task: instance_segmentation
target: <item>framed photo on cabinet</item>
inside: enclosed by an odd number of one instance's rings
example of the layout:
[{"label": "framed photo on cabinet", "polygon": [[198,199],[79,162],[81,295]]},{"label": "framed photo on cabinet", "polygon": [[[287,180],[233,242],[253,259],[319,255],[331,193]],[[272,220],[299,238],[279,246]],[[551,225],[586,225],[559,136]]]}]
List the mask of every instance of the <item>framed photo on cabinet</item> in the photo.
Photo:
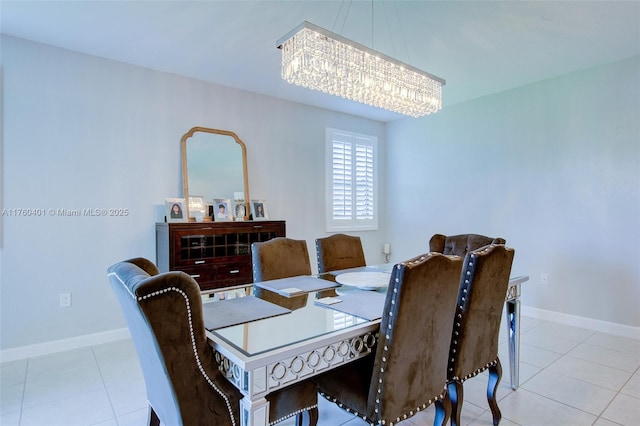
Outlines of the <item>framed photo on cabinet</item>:
[{"label": "framed photo on cabinet", "polygon": [[247,216],[247,211],[246,204],[244,200],[234,200],[233,205],[233,213],[236,221],[243,221],[248,215]]},{"label": "framed photo on cabinet", "polygon": [[194,218],[196,222],[201,222],[205,220],[205,213],[206,207],[202,196],[192,196],[190,195],[188,200],[189,212],[189,217]]},{"label": "framed photo on cabinet", "polygon": [[231,206],[230,199],[214,199],[214,212],[213,216],[215,221],[227,221],[231,220]]},{"label": "framed photo on cabinet", "polygon": [[267,211],[266,204],[265,200],[251,200],[251,211],[253,220],[265,220],[269,218]]},{"label": "framed photo on cabinet", "polygon": [[186,215],[185,202],[185,198],[165,198],[165,214],[166,222],[187,222],[188,220]]}]

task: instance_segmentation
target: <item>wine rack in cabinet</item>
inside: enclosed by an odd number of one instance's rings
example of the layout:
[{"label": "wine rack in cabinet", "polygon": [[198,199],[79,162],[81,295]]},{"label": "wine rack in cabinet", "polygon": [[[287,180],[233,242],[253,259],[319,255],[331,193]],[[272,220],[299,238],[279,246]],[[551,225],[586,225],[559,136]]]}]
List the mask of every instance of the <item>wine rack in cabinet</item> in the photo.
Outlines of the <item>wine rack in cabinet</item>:
[{"label": "wine rack in cabinet", "polygon": [[240,222],[156,223],[156,260],[160,272],[173,271],[182,271],[192,276],[198,283],[202,291],[213,290],[252,283],[251,243],[267,241],[273,238],[286,236],[286,226],[284,221],[244,221]]}]

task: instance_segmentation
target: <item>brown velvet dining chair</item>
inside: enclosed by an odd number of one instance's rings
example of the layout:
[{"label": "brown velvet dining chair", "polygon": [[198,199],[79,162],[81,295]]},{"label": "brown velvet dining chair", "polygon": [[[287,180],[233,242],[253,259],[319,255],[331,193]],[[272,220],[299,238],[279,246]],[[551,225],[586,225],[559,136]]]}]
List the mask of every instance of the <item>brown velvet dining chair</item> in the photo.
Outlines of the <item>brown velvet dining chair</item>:
[{"label": "brown velvet dining chair", "polygon": [[[306,241],[292,239],[284,237],[279,237],[263,242],[256,242],[251,245],[253,276],[253,281],[257,282],[273,280],[311,274],[310,261]],[[260,298],[292,310],[299,309],[306,305],[308,296],[307,294],[286,297],[266,289],[254,286],[254,295]]]},{"label": "brown velvet dining chair", "polygon": [[297,240],[284,237],[278,237],[264,242],[256,242],[251,245],[253,273],[253,278],[255,282],[272,280],[302,275],[311,275],[311,269],[309,255],[306,242],[305,240]]},{"label": "brown velvet dining chair", "polygon": [[457,302],[456,315],[451,338],[449,364],[447,369],[448,377],[447,387],[452,405],[451,425],[456,426],[460,425],[460,418],[463,402],[463,382],[488,369],[487,399],[492,413],[494,425],[498,425],[501,419],[501,415],[496,398],[497,388],[501,379],[502,371],[498,350],[499,328],[514,255],[514,250],[501,244],[493,244],[468,253],[464,259],[463,269],[460,279]]},{"label": "brown velvet dining chair", "polygon": [[435,425],[445,425],[451,412],[446,389],[448,357],[451,332],[456,308],[455,304],[463,258],[429,253],[394,266],[386,296],[375,353],[317,377],[320,394],[346,411],[356,415],[372,425],[392,426],[423,411],[433,403],[436,407]]},{"label": "brown velvet dining chair", "polygon": [[360,237],[343,234],[335,234],[330,236],[316,239],[315,241],[317,254],[317,261],[318,271],[320,274],[333,271],[346,269],[366,266],[365,257]]},{"label": "brown velvet dining chair", "polygon": [[490,244],[506,244],[505,238],[497,237],[495,238],[477,234],[463,234],[447,236],[442,234],[434,234],[429,241],[429,250],[447,255],[455,255],[463,257],[470,251],[483,247]]},{"label": "brown velvet dining chair", "polygon": [[[240,426],[240,399],[244,396],[218,369],[212,349],[207,342],[200,289],[192,277],[182,272],[159,273],[155,265],[147,259],[136,258],[118,263],[108,268],[109,281],[125,316],[143,373],[149,407],[148,422],[150,426],[168,425],[183,426],[211,425],[220,426]],[[296,415],[297,425],[302,425],[303,413],[308,412],[309,424],[314,426],[317,421],[317,393],[315,384],[311,382],[301,382],[267,395],[270,425]]]}]

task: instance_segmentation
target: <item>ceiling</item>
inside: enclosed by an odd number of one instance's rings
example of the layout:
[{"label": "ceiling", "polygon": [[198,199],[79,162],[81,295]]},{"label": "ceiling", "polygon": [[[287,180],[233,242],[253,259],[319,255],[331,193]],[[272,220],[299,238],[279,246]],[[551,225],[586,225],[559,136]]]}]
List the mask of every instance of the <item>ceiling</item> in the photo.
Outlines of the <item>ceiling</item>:
[{"label": "ceiling", "polygon": [[1,30],[4,34],[262,94],[387,122],[404,116],[287,84],[280,77],[280,51],[276,47],[276,41],[305,20],[346,37],[445,79],[443,107],[512,88],[640,54],[640,1],[346,1],[318,1],[300,0],[278,1],[124,1],[120,0],[92,1],[0,1]]}]

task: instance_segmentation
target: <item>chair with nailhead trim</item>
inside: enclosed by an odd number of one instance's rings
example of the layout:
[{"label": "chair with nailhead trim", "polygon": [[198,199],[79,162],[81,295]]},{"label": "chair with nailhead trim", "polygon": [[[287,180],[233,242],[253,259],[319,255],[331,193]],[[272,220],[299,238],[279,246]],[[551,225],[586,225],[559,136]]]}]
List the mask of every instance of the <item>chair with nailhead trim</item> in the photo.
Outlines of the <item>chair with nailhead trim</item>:
[{"label": "chair with nailhead trim", "polygon": [[[240,426],[240,401],[242,394],[220,372],[206,338],[200,289],[192,277],[182,272],[170,272],[159,274],[155,265],[147,259],[137,258],[118,263],[108,268],[108,277],[125,316],[143,373],[149,405],[148,422],[149,426],[169,425],[173,426],[188,425]],[[304,412],[315,409],[317,422],[317,394],[315,383],[301,382],[266,396],[270,404],[268,421],[272,424],[296,415],[297,424],[301,426]],[[303,400],[304,395],[314,397],[309,400]],[[309,423],[315,425],[309,413]]]},{"label": "chair with nailhead trim", "polygon": [[497,244],[484,247],[468,253],[465,258],[460,281],[456,313],[450,347],[450,356],[448,368],[448,382],[447,386],[452,406],[451,425],[456,426],[460,425],[460,418],[463,402],[463,382],[488,369],[489,375],[487,390],[487,398],[492,413],[494,425],[498,425],[501,419],[501,415],[496,399],[497,388],[501,379],[502,369],[498,354],[499,328],[514,255],[514,250],[501,244]]},{"label": "chair with nailhead trim", "polygon": [[448,353],[456,305],[457,286],[462,268],[462,258],[434,253],[429,253],[394,266],[386,297],[375,354],[362,358],[316,378],[320,394],[343,409],[356,415],[372,425],[392,426],[423,411],[431,404],[435,404],[436,410],[434,425],[445,425],[450,415],[450,406],[446,390]]},{"label": "chair with nailhead trim", "polygon": [[346,269],[366,266],[364,253],[360,237],[343,234],[335,234],[330,236],[316,239],[317,258],[318,272],[322,274],[327,272]]},{"label": "chair with nailhead trim", "polygon": [[455,255],[463,257],[469,252],[491,244],[506,244],[505,238],[497,237],[498,238],[489,237],[477,234],[465,234],[446,236],[442,234],[434,234],[429,241],[429,251],[441,253],[448,255]]}]

